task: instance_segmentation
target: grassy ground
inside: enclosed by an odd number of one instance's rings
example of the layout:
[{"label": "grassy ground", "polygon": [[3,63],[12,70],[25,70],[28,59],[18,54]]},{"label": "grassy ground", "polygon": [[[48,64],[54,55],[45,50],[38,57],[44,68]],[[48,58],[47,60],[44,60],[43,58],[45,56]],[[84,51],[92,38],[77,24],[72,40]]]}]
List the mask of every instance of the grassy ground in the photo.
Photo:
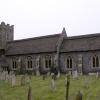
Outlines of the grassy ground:
[{"label": "grassy ground", "polygon": [[[57,80],[56,81],[56,92],[53,93],[51,90],[51,82],[50,84],[51,77],[49,76],[44,80],[43,81],[43,77],[42,75],[38,77],[35,76],[35,75],[31,77],[30,83],[28,84],[23,85],[25,86],[21,86],[20,80],[20,76],[18,74],[16,77],[16,86],[14,87],[11,86],[11,83],[6,83],[3,81],[0,85],[0,100],[27,100],[28,90],[29,86],[32,86],[32,100],[65,100],[66,93],[65,80],[66,75],[61,75],[61,78]],[[85,87],[84,82],[84,78],[85,74],[84,76],[79,76],[79,79],[77,80],[73,80],[72,76],[71,75],[69,90],[69,99],[67,100],[75,100],[77,92],[80,90],[83,90],[83,100],[87,100],[87,97],[89,97],[89,99],[88,100],[96,100],[96,95],[97,97],[98,95],[98,99],[97,100],[100,100],[100,79],[96,79],[96,77],[94,76],[87,76],[89,84],[89,87],[87,88]]]}]

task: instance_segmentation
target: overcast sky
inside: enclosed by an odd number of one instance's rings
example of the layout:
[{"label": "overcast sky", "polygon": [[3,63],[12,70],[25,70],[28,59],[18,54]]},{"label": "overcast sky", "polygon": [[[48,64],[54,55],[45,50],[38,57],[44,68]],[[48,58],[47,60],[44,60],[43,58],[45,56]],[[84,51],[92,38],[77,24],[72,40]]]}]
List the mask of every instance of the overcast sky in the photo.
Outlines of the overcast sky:
[{"label": "overcast sky", "polygon": [[68,36],[82,35],[87,34],[100,33],[100,0],[0,0],[0,22],[2,22],[2,21],[11,25],[14,25],[14,39],[21,39],[34,37],[46,35],[56,34],[62,32],[63,27],[65,27],[66,31]]}]

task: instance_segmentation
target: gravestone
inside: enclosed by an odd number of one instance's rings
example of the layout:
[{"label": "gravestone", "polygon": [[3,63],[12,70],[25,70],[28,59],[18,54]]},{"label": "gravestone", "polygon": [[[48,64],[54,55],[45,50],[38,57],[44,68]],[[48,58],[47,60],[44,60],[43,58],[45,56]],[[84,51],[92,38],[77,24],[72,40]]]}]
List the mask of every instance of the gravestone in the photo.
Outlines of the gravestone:
[{"label": "gravestone", "polygon": [[54,73],[51,73],[51,77],[54,76]]},{"label": "gravestone", "polygon": [[15,74],[12,74],[12,86],[15,86],[16,82],[16,79]]},{"label": "gravestone", "polygon": [[89,87],[88,80],[86,76],[84,78],[85,86],[86,88]]},{"label": "gravestone", "polygon": [[96,76],[96,73],[89,73],[89,76]]},{"label": "gravestone", "polygon": [[47,76],[50,76],[50,72],[49,73],[48,71]]},{"label": "gravestone", "polygon": [[73,71],[72,76],[73,74],[73,79],[78,79],[78,75],[77,70],[75,71]]},{"label": "gravestone", "polygon": [[2,72],[1,75],[1,79],[4,80],[5,80],[5,74],[6,76],[5,72]]},{"label": "gravestone", "polygon": [[45,75],[43,75],[43,80],[46,80],[44,79],[48,77]]},{"label": "gravestone", "polygon": [[71,75],[72,75],[72,71],[69,71],[68,74]]},{"label": "gravestone", "polygon": [[21,78],[21,86],[25,85],[25,75],[22,75]]},{"label": "gravestone", "polygon": [[28,75],[26,78],[26,83],[29,83],[30,79],[30,77]]},{"label": "gravestone", "polygon": [[11,83],[12,79],[12,75],[10,74],[9,73],[8,78],[9,83]]},{"label": "gravestone", "polygon": [[65,87],[67,84],[67,80],[68,80],[66,76],[65,81]]},{"label": "gravestone", "polygon": [[60,72],[58,72],[57,77],[57,79],[60,78]]},{"label": "gravestone", "polygon": [[96,78],[99,78],[99,73],[97,71],[96,76]]},{"label": "gravestone", "polygon": [[5,78],[5,82],[8,83],[9,81],[9,75],[6,75]]},{"label": "gravestone", "polygon": [[0,76],[0,85],[2,81],[1,77]]},{"label": "gravestone", "polygon": [[51,86],[52,92],[55,92],[56,91],[56,87],[54,79],[52,79],[51,82]]},{"label": "gravestone", "polygon": [[40,74],[39,70],[36,70],[36,76],[40,76]]},{"label": "gravestone", "polygon": [[79,91],[76,97],[76,100],[82,100],[82,95],[81,91]]}]

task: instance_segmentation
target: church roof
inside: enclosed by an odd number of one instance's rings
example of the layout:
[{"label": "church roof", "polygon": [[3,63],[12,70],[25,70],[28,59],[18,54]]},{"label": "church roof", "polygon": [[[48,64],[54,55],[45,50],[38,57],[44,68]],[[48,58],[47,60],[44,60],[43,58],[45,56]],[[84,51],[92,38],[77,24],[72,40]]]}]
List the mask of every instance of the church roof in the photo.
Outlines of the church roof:
[{"label": "church roof", "polygon": [[7,43],[6,48],[6,55],[10,55],[25,54],[35,53],[50,52],[55,52],[56,50],[56,44],[59,38],[60,34],[54,34],[56,35],[51,35],[38,37],[26,39],[12,41]]},{"label": "church roof", "polygon": [[85,35],[80,36],[66,37],[68,38],[64,39],[62,44],[60,52],[66,52],[81,51],[87,51],[96,50],[100,50],[100,33],[95,34]]}]

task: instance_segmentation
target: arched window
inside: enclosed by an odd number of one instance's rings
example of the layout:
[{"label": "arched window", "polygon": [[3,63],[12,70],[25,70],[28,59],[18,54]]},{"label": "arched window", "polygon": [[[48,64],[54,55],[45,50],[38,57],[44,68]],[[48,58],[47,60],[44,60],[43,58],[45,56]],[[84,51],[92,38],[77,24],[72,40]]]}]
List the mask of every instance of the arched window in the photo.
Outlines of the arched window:
[{"label": "arched window", "polygon": [[92,66],[95,67],[99,67],[99,58],[95,53],[92,57]]},{"label": "arched window", "polygon": [[13,57],[12,60],[12,67],[13,69],[17,69],[17,61],[16,57]]},{"label": "arched window", "polygon": [[50,68],[51,66],[51,56],[50,55],[46,55],[45,58],[45,68]]},{"label": "arched window", "polygon": [[71,56],[67,56],[67,62],[66,60],[67,66],[67,68],[70,69],[72,68],[72,57]]},{"label": "arched window", "polygon": [[32,68],[32,58],[33,57],[29,56],[27,58],[27,68]]}]

